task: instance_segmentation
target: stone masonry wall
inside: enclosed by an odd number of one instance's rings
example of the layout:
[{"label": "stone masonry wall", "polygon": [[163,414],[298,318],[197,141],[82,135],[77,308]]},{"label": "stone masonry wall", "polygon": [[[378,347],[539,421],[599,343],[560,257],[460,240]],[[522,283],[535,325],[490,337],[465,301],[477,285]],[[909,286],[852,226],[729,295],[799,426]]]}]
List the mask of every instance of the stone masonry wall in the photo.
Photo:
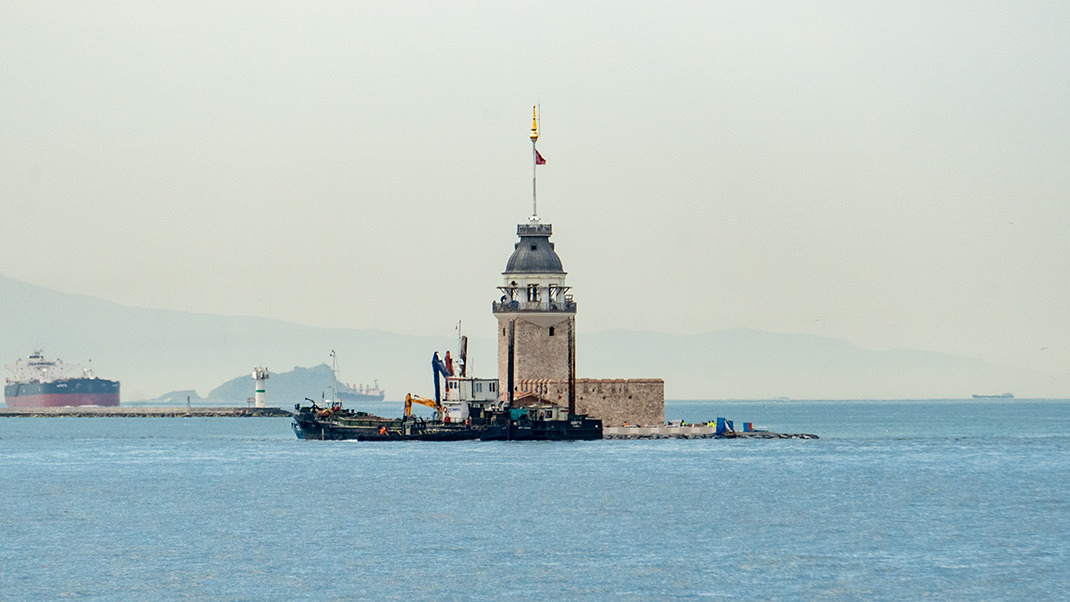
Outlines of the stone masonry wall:
[{"label": "stone masonry wall", "polygon": [[[572,326],[568,317],[553,325],[555,335],[549,336],[549,327],[540,326],[519,318],[515,322],[515,370],[516,380],[542,379],[567,380],[569,374],[568,357],[568,329]],[[498,358],[500,391],[506,392],[508,384],[508,323],[502,320],[499,324],[498,335]]]},{"label": "stone masonry wall", "polygon": [[516,320],[515,336],[516,354],[516,379],[567,379],[569,375],[568,358],[568,332],[569,322],[567,318],[554,325],[554,336],[548,335],[550,327],[543,327],[520,319]]},{"label": "stone masonry wall", "polygon": [[[656,426],[664,424],[664,381],[660,379],[585,379],[576,379],[576,411],[602,420],[605,427],[622,425],[626,422],[630,425]],[[564,405],[568,402],[568,379],[526,379],[516,382],[518,391],[527,391]]]}]

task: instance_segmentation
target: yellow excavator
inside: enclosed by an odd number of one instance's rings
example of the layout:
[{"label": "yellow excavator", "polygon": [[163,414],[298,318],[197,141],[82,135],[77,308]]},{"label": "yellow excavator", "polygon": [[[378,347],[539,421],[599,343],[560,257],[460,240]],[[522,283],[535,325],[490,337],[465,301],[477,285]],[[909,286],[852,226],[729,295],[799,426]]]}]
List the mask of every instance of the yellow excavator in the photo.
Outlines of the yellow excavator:
[{"label": "yellow excavator", "polygon": [[404,417],[407,418],[411,415],[412,404],[415,403],[429,407],[435,410],[436,414],[436,418],[440,418],[445,412],[444,407],[433,400],[415,395],[407,394],[404,405]]}]

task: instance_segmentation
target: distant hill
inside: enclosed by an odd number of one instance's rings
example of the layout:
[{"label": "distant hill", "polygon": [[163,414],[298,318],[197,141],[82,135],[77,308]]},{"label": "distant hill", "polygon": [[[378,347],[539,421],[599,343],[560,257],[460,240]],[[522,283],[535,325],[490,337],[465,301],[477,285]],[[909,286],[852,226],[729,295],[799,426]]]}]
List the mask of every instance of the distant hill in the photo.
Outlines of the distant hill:
[{"label": "distant hill", "polygon": [[[270,373],[266,386],[266,405],[286,407],[309,398],[319,401],[324,398],[331,399],[332,375],[332,368],[325,363],[309,368],[295,367],[290,370]],[[228,406],[245,404],[254,396],[255,382],[250,372],[229,380],[212,389],[206,396],[202,397],[192,390],[173,391],[154,399],[142,400],[133,403],[171,405],[181,405],[187,403],[199,405]],[[335,380],[333,384],[336,391],[343,389],[343,384]]]},{"label": "distant hill", "polygon": [[[305,370],[322,370],[333,348],[337,353],[340,380],[363,385],[377,379],[390,400],[403,400],[405,393],[432,394],[430,356],[454,346],[453,337],[407,336],[373,330],[313,328],[265,318],[211,315],[130,307],[82,295],[61,293],[0,276],[0,363],[11,364],[37,347],[72,364],[91,361],[99,376],[121,380],[123,403],[169,396],[179,402],[208,390],[205,398],[244,400],[251,394],[250,371],[254,365],[265,365],[276,375],[298,366],[316,366]],[[627,331],[580,333],[577,342],[577,374],[582,378],[665,378],[668,399],[790,398],[965,398],[974,393],[1013,391],[1017,396],[1063,396],[1070,388],[1064,375],[1037,374],[929,351],[899,349],[871,351],[837,339],[807,335],[769,333],[755,330],[728,330],[688,335]],[[476,376],[496,376],[496,338],[475,335],[468,342]],[[314,391],[286,390],[281,380],[271,380],[269,403],[284,407],[321,392],[322,385]],[[305,375],[317,382],[329,383],[329,376]]]},{"label": "distant hill", "polygon": [[756,330],[738,329],[688,335],[627,331],[602,332],[583,337],[584,350],[577,353],[584,360],[578,372],[587,377],[643,376],[665,378],[668,399],[778,398],[825,399],[963,398],[977,391],[1017,390],[1028,395],[1060,397],[1066,393],[1054,392],[1025,393],[1038,390],[1038,385],[1050,385],[1053,377],[995,365],[983,361],[929,351],[906,349],[873,350],[862,348],[842,340],[812,335],[771,333]]},{"label": "distant hill", "polygon": [[445,350],[455,342],[452,337],[425,337],[400,335],[374,330],[313,328],[270,319],[199,314],[175,311],[127,307],[87,296],[60,293],[0,275],[0,363],[10,365],[36,348],[42,348],[48,357],[59,357],[72,364],[84,364],[91,359],[97,375],[122,381],[122,402],[154,399],[170,391],[193,390],[204,394],[226,381],[249,373],[255,365],[266,365],[273,373],[330,361],[331,350],[336,350],[340,381],[366,385],[377,379],[390,399],[402,400],[408,389],[426,394],[430,391],[430,357],[435,350]]},{"label": "distant hill", "polygon": [[[323,393],[328,392],[327,398],[331,398],[329,392],[332,385],[332,368],[325,363],[310,368],[296,367],[289,371],[270,374],[267,384],[267,397],[270,401],[270,405],[301,403],[307,397],[318,401],[323,398]],[[218,386],[207,395],[206,401],[223,405],[243,402],[253,397],[255,380],[249,374],[229,380]],[[341,389],[341,384],[334,380],[336,390]]]}]

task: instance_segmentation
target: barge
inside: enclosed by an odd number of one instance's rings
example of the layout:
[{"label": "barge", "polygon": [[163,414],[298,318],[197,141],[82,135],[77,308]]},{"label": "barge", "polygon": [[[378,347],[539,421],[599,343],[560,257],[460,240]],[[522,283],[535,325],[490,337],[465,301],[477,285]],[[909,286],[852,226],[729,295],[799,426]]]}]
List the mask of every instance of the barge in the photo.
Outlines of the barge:
[{"label": "barge", "polygon": [[[296,404],[292,427],[298,438],[316,440],[401,441],[450,441],[479,439],[485,441],[592,440],[602,438],[602,421],[583,415],[578,415],[547,400],[532,397],[513,400],[499,400],[498,379],[471,378],[464,375],[464,345],[455,371],[449,352],[442,360],[435,352],[431,361],[434,376],[435,400],[410,394],[406,396],[403,417],[388,418],[346,408],[337,399],[320,405],[308,398],[309,405]],[[430,420],[411,415],[413,403],[434,409],[434,415]],[[440,385],[445,381],[445,395]]]}]

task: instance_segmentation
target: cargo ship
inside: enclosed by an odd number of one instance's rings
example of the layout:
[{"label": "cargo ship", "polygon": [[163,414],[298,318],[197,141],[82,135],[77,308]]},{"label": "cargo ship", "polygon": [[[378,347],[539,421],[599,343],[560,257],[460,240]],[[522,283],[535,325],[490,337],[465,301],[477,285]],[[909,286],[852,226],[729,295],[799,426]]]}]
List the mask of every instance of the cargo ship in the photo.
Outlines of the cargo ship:
[{"label": "cargo ship", "polygon": [[348,383],[343,383],[344,387],[336,393],[338,401],[351,402],[382,401],[385,399],[385,391],[380,388],[376,379],[373,385],[355,385]]},{"label": "cargo ship", "polygon": [[96,377],[91,369],[82,368],[79,377],[66,377],[67,373],[74,368],[63,363],[61,359],[50,360],[45,358],[41,350],[35,350],[26,360],[19,358],[14,367],[6,366],[13,374],[13,378],[7,378],[4,390],[6,403],[9,408],[26,408],[80,406],[94,406],[115,407],[120,405],[120,382]]}]

